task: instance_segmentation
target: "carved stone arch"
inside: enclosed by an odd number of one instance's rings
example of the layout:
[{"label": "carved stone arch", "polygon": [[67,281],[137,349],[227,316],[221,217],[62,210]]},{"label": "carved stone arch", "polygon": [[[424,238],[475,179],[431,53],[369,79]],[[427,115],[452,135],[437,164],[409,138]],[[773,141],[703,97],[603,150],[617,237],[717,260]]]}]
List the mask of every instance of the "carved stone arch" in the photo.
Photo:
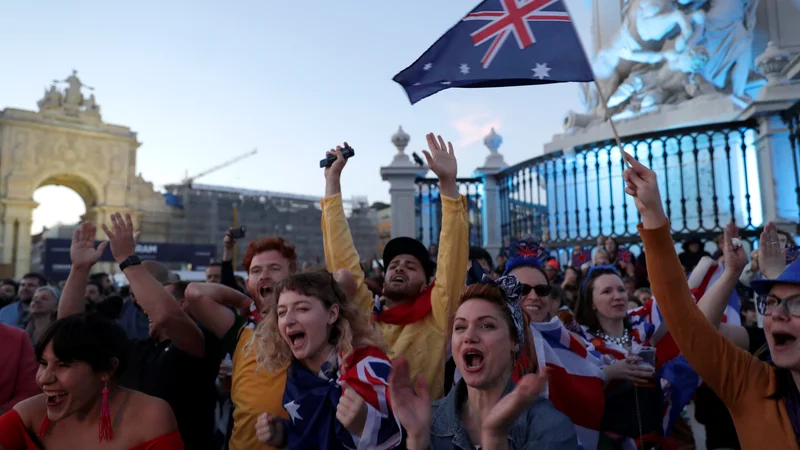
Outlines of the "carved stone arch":
[{"label": "carved stone arch", "polygon": [[[87,210],[84,218],[98,225],[108,222],[109,215],[114,212],[130,213],[144,237],[150,242],[163,242],[168,238],[171,213],[160,193],[156,192],[151,184],[136,175],[136,153],[140,144],[135,133],[127,127],[102,123],[97,104],[69,104],[57,89],[52,88],[40,102],[38,112],[8,108],[0,111],[0,236],[2,247],[0,263],[19,277],[30,270],[32,212],[38,206],[33,200],[33,192],[40,187],[50,185],[62,185],[75,191],[84,201]],[[77,90],[82,86],[81,82],[67,78]]]}]

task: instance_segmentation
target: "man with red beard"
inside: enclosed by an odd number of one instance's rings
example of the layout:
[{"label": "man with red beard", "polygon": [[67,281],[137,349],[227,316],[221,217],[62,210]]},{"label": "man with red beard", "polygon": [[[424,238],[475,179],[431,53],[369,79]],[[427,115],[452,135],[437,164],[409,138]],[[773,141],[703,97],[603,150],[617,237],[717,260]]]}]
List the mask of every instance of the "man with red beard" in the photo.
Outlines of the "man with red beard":
[{"label": "man with red beard", "polygon": [[248,274],[246,285],[250,297],[224,285],[208,283],[193,283],[188,286],[185,293],[191,313],[207,328],[222,340],[224,349],[232,355],[233,366],[232,371],[231,399],[234,406],[233,425],[229,443],[230,450],[244,450],[267,448],[259,443],[254,430],[258,416],[264,412],[288,418],[281,402],[286,380],[286,371],[271,372],[264,370],[258,370],[254,352],[247,347],[260,316],[258,312],[270,309],[269,298],[275,285],[296,271],[296,249],[278,236],[249,242],[243,259],[243,265]]},{"label": "man with red beard", "polygon": [[427,140],[430,151],[423,151],[430,169],[438,176],[441,196],[442,216],[435,282],[431,283],[434,270],[430,254],[423,244],[409,237],[396,237],[386,245],[383,256],[385,269],[383,296],[376,302],[366,284],[359,257],[354,245],[342,203],[340,177],[346,161],[341,154],[341,147],[329,152],[338,158],[331,167],[326,169],[326,196],[322,201],[322,225],[326,260],[329,272],[345,269],[352,273],[357,285],[356,301],[361,309],[372,312],[376,323],[390,347],[389,357],[404,356],[410,361],[412,380],[423,374],[433,401],[444,394],[445,362],[450,331],[450,320],[458,306],[459,296],[466,280],[469,245],[468,240],[468,225],[465,200],[459,193],[456,181],[457,164],[452,145],[428,133]]}]

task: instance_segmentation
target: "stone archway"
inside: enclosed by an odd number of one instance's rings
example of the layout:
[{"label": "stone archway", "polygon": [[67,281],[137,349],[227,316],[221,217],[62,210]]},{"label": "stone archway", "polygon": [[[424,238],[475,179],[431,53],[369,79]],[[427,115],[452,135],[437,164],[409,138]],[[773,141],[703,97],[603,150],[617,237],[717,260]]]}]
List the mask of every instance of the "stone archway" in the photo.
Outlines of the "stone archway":
[{"label": "stone archway", "polygon": [[170,211],[160,193],[136,174],[136,153],[140,144],[135,133],[127,127],[103,123],[94,95],[87,98],[82,95],[81,88],[85,87],[74,72],[65,82],[70,86],[62,93],[54,84],[39,103],[39,112],[8,108],[0,112],[0,210],[2,249],[2,264],[12,269],[14,277],[19,277],[29,270],[30,258],[32,210],[38,206],[33,200],[33,192],[39,187],[49,185],[62,185],[71,188],[82,197],[86,205],[86,219],[99,225],[107,220],[109,214],[116,211],[131,213],[143,234],[142,238],[152,242],[164,242],[168,236]]}]

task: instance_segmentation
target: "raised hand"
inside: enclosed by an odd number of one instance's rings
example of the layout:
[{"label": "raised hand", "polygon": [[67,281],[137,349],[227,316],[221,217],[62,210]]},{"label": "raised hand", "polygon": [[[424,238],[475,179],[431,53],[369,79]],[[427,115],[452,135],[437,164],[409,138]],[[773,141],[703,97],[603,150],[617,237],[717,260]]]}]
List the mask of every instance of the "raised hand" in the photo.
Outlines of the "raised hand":
[{"label": "raised hand", "polygon": [[102,227],[109,239],[112,255],[117,263],[120,263],[129,257],[135,255],[136,240],[136,236],[130,214],[126,214],[124,220],[120,213],[115,213],[110,216],[113,231],[108,228],[104,223]]},{"label": "raised hand", "polygon": [[101,242],[96,249],[94,246],[97,230],[93,224],[86,222],[82,222],[74,232],[70,248],[70,256],[72,266],[77,269],[86,269],[90,268],[99,261],[105,249],[108,245],[108,242]]},{"label": "raised hand", "polygon": [[441,136],[436,137],[433,133],[429,133],[426,137],[429,149],[429,151],[421,150],[427,161],[428,167],[439,177],[441,194],[451,198],[458,198],[459,196],[456,183],[458,166],[452,143],[447,142],[447,145]]},{"label": "raised hand", "polygon": [[776,226],[773,222],[769,222],[765,227],[760,237],[758,253],[758,266],[763,276],[768,279],[773,279],[778,277],[785,270],[786,264],[786,249],[781,249],[780,241]]},{"label": "raised hand", "polygon": [[347,162],[342,153],[343,148],[348,146],[347,141],[341,146],[337,146],[336,148],[326,152],[326,156],[333,155],[337,158],[331,166],[324,169],[324,172],[326,180],[326,197],[339,194],[341,193],[341,184],[340,182],[341,174]]},{"label": "raised hand", "polygon": [[362,397],[351,388],[346,383],[342,383],[343,394],[340,398],[336,413],[336,419],[352,434],[361,436],[366,422],[368,410],[368,406]]},{"label": "raised hand", "polygon": [[408,362],[404,357],[400,356],[392,362],[392,368],[389,378],[389,387],[392,410],[402,426],[408,432],[408,449],[427,449],[430,437],[430,428],[432,415],[430,398],[424,378],[420,375],[416,381],[416,391],[410,379],[410,367]]},{"label": "raised hand", "polygon": [[483,419],[482,428],[482,441],[486,442],[501,438],[506,439],[509,427],[533,402],[544,389],[547,381],[547,368],[540,368],[538,373],[523,376],[512,391],[501,398]]},{"label": "raised hand", "polygon": [[258,418],[255,426],[256,436],[261,444],[276,448],[280,448],[284,446],[285,432],[283,424],[280,417],[266,413],[262,413]]},{"label": "raised hand", "polygon": [[623,157],[629,163],[630,167],[624,171],[623,177],[626,182],[625,192],[629,195],[633,197],[637,208],[642,218],[642,224],[647,229],[655,229],[661,227],[667,220],[663,207],[658,187],[656,174],[651,170],[640,163],[627,152],[623,152]]},{"label": "raised hand", "polygon": [[740,239],[738,235],[738,229],[732,221],[726,227],[724,231],[723,244],[723,263],[726,271],[729,271],[737,280],[744,270],[747,263],[747,254],[744,248],[740,245],[733,245],[733,239]]},{"label": "raised hand", "polygon": [[346,141],[342,146],[337,146],[336,148],[326,152],[326,156],[330,155],[334,155],[337,159],[330,167],[326,167],[324,171],[326,179],[333,177],[339,178],[347,162],[347,161],[342,154],[343,149],[349,145]]}]

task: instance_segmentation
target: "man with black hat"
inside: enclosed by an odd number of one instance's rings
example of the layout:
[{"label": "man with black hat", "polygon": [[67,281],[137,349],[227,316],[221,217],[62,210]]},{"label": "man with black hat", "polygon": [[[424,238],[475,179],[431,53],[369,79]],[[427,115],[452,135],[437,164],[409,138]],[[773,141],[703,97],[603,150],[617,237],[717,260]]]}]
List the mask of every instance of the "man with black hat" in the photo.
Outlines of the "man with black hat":
[{"label": "man with black hat", "polygon": [[340,176],[346,162],[341,153],[341,147],[329,152],[338,158],[331,167],[326,169],[326,196],[322,201],[322,223],[326,263],[330,273],[344,268],[353,274],[357,287],[356,300],[360,308],[371,312],[390,348],[390,357],[404,356],[410,361],[412,379],[424,375],[432,399],[441,398],[444,392],[444,369],[449,337],[449,322],[458,307],[458,300],[466,278],[469,246],[468,241],[468,225],[465,200],[459,193],[456,182],[457,164],[452,145],[431,133],[426,136],[430,152],[423,151],[429,167],[439,178],[442,208],[442,223],[436,269],[428,251],[422,243],[410,237],[396,237],[385,246],[383,257],[385,270],[383,296],[375,301],[364,280],[364,276],[348,225],[341,198]]}]

